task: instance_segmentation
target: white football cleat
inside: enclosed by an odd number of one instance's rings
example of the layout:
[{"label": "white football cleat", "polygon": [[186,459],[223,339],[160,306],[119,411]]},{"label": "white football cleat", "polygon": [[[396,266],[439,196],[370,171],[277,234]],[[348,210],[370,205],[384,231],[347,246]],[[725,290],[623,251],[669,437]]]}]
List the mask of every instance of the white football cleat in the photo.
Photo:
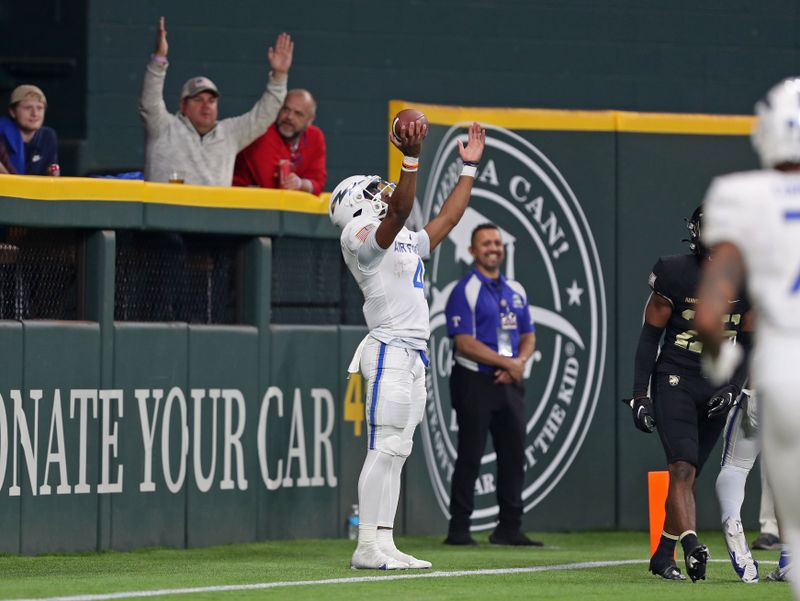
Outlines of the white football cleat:
[{"label": "white football cleat", "polygon": [[773,571],[768,574],[767,579],[771,581],[782,582],[787,582],[791,579],[790,574],[791,563],[790,554],[784,549],[781,553],[777,567]]},{"label": "white football cleat", "polygon": [[741,522],[730,517],[723,525],[723,530],[728,551],[734,571],[744,583],[759,583],[758,562],[754,560],[747,544]]},{"label": "white football cleat", "polygon": [[406,562],[400,561],[382,552],[376,543],[358,545],[351,558],[351,569],[370,569],[387,570],[408,569],[410,565]]},{"label": "white football cleat", "polygon": [[407,564],[408,568],[413,569],[428,569],[432,567],[432,563],[426,560],[422,560],[414,557],[414,556],[404,553],[398,549],[394,545],[390,548],[385,545],[380,545],[380,550],[386,555],[395,559],[396,560]]},{"label": "white football cleat", "polygon": [[407,564],[409,569],[428,569],[432,567],[431,561],[421,560],[400,551],[396,546],[394,542],[391,529],[379,529],[377,533],[377,543],[378,547],[382,553],[396,560]]}]

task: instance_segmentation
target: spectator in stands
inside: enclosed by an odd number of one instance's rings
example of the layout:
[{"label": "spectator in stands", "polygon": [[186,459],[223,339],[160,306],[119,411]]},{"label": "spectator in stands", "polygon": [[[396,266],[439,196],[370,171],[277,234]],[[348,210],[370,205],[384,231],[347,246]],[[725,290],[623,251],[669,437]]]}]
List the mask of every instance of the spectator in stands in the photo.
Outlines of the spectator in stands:
[{"label": "spectator in stands", "polygon": [[4,166],[7,172],[29,175],[49,175],[50,166],[58,163],[57,138],[54,130],[43,125],[47,106],[46,98],[41,89],[34,85],[26,84],[16,87],[12,92],[8,109],[10,117],[0,117],[0,141],[3,145],[8,161]]},{"label": "spectator in stands", "polygon": [[[295,89],[289,91],[275,123],[260,137],[237,156],[234,172],[233,185],[238,186],[256,186],[266,188],[280,188],[292,190],[301,190],[319,195],[324,188],[326,177],[326,152],[324,135],[320,129],[312,124],[316,114],[316,102],[311,93],[303,89]],[[281,164],[287,165],[286,172],[282,171]]]},{"label": "spectator in stands", "polygon": [[272,70],[266,90],[250,111],[240,116],[217,121],[219,92],[215,84],[207,77],[193,77],[184,84],[180,97],[180,111],[175,115],[168,113],[163,98],[163,86],[168,65],[167,56],[168,48],[164,17],[160,17],[155,50],[147,66],[139,107],[146,129],[145,180],[167,182],[172,174],[178,173],[186,184],[221,186],[231,185],[236,154],[263,133],[275,119],[286,95],[286,82],[293,55],[293,42],[287,33],[279,34],[274,47],[268,49],[268,58]]}]

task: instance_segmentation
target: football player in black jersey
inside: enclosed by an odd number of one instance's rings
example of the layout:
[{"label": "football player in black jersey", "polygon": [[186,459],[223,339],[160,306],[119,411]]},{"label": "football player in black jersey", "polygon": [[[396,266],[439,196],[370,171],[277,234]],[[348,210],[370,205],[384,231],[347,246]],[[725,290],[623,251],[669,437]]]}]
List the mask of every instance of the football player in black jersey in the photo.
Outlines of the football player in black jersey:
[{"label": "football player in black jersey", "polygon": [[[685,580],[674,560],[675,544],[680,540],[683,548],[687,573],[693,581],[705,578],[708,548],[699,542],[695,530],[695,480],[722,432],[728,411],[739,396],[748,374],[745,361],[727,385],[717,389],[703,376],[700,363],[702,344],[693,323],[701,265],[709,257],[699,238],[703,207],[698,207],[687,224],[691,254],[667,256],[658,259],[649,277],[649,284],[653,292],[649,299],[635,357],[633,396],[623,401],[631,405],[635,427],[647,433],[657,429],[668,463],[669,483],[664,526],[659,545],[651,559],[649,568],[652,573],[670,580]],[[736,336],[743,347],[749,346],[750,317],[748,301],[741,298],[730,304],[724,327],[728,337]],[[658,346],[663,332],[664,338],[659,355]],[[652,393],[652,402],[648,392],[648,384]]]}]

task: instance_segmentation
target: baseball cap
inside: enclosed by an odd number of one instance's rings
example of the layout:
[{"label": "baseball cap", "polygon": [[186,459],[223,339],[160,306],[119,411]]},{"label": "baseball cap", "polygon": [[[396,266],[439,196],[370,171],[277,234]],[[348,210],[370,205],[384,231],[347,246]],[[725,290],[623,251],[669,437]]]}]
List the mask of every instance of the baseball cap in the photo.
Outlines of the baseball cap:
[{"label": "baseball cap", "polygon": [[28,98],[30,98],[41,101],[47,107],[47,100],[42,90],[37,86],[30,84],[25,84],[16,87],[13,91],[10,98],[9,107]]},{"label": "baseball cap", "polygon": [[215,84],[209,79],[200,75],[199,77],[194,77],[186,81],[181,90],[180,101],[189,98],[206,91],[213,93],[215,96],[219,96],[219,92]]}]

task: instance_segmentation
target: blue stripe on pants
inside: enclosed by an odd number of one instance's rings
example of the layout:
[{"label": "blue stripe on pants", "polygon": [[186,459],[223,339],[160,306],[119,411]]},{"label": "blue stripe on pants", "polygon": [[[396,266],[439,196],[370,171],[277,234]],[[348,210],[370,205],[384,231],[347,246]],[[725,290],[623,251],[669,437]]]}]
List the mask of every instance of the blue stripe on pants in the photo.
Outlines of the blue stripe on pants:
[{"label": "blue stripe on pants", "polygon": [[385,356],[386,344],[381,342],[379,354],[377,371],[373,385],[372,395],[370,407],[370,425],[371,427],[369,449],[374,451],[375,423],[375,414],[378,396],[378,392],[379,384],[382,373],[384,358]]}]

